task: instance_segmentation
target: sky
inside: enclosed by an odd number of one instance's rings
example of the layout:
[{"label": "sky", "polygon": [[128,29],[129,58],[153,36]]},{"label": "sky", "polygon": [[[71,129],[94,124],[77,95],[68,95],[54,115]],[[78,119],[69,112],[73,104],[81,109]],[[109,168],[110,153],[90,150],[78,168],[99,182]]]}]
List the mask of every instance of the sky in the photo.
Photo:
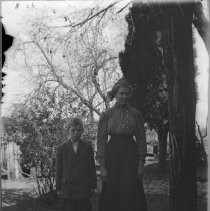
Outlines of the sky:
[{"label": "sky", "polygon": [[[5,79],[6,86],[4,90],[5,96],[3,100],[4,104],[2,106],[2,116],[7,116],[11,107],[12,103],[17,103],[21,101],[23,95],[27,94],[33,89],[33,85],[24,73],[24,62],[19,59],[15,59],[15,52],[14,50],[17,45],[18,40],[27,40],[28,38],[27,34],[28,28],[27,22],[26,21],[28,17],[38,16],[39,12],[38,7],[42,8],[44,7],[48,8],[49,1],[45,2],[41,1],[31,2],[30,1],[24,2],[15,2],[3,1],[2,4],[2,14],[3,18],[2,21],[6,29],[7,34],[9,34],[15,37],[15,39],[13,43],[13,47],[9,49],[6,53],[6,64],[3,70],[7,75]],[[208,55],[204,45],[201,39],[197,33],[196,34],[197,57],[196,61],[199,69],[198,68],[199,75],[195,78],[198,85],[199,99],[197,106],[197,112],[196,117],[200,125],[205,126],[208,109]],[[59,3],[55,1],[49,3],[51,7],[55,7],[58,12],[63,10],[68,11],[76,7],[79,8],[82,6],[87,6],[93,3],[90,1],[68,1],[68,8],[66,2],[59,1]],[[122,43],[116,42],[116,39],[118,31],[110,28],[110,37],[110,42],[115,46],[120,48],[125,45],[122,41]],[[121,8],[129,1],[123,1],[119,7]],[[26,22],[23,26],[22,22]]]}]

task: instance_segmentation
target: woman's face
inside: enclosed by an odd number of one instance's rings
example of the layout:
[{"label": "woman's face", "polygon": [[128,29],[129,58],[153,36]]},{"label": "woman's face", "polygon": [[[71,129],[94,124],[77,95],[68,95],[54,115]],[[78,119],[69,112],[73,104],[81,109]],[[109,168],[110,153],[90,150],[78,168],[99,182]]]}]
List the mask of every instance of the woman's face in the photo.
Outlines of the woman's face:
[{"label": "woman's face", "polygon": [[128,103],[129,97],[130,99],[131,93],[130,88],[126,87],[120,87],[115,97],[116,97],[117,103],[122,105],[126,105]]}]

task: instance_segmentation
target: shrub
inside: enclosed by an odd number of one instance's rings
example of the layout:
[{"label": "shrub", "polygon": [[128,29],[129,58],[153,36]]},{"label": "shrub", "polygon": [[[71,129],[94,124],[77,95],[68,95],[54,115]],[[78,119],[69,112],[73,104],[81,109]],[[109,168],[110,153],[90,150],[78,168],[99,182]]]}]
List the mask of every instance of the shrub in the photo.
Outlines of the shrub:
[{"label": "shrub", "polygon": [[26,167],[29,169],[33,168],[35,170],[32,174],[36,182],[39,195],[43,200],[51,201],[55,199],[56,195],[55,190],[55,169],[56,147],[66,141],[66,132],[65,128],[66,124],[65,118],[76,115],[81,116],[84,122],[84,140],[91,142],[95,140],[96,134],[96,127],[88,123],[88,113],[85,107],[78,105],[77,99],[65,95],[55,96],[49,96],[49,90],[43,90],[42,95],[39,95],[29,102],[19,110],[13,113],[9,120],[6,130],[7,134],[7,141],[15,141],[20,147],[21,153],[21,165]]}]

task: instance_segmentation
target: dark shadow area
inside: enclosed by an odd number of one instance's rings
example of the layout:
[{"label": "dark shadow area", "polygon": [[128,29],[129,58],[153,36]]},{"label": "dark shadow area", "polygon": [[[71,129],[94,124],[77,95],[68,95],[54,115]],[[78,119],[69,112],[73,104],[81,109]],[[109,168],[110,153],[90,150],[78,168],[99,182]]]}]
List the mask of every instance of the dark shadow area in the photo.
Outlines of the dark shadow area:
[{"label": "dark shadow area", "polygon": [[150,164],[145,166],[144,171],[144,179],[152,179],[150,180],[155,179],[160,180],[164,179],[169,182],[169,175],[170,171],[169,166],[169,161],[167,161],[167,167],[165,171],[161,171],[159,167],[159,164],[157,163]]},{"label": "dark shadow area", "polygon": [[2,199],[4,203],[8,204],[13,203],[17,203],[28,200],[32,199],[32,198],[29,193],[28,194],[26,189],[9,189],[7,190],[2,190]]},{"label": "dark shadow area", "polygon": [[155,194],[146,194],[147,203],[148,211],[153,211],[157,210],[162,211],[168,211],[169,209],[169,202],[168,197],[167,195]]},{"label": "dark shadow area", "polygon": [[[156,163],[145,166],[144,179],[144,186],[146,197],[147,204],[148,208],[148,211],[169,211],[169,166],[168,162],[167,168],[165,172],[160,171],[158,163]],[[16,189],[4,189],[2,193],[3,197],[3,205],[4,203],[3,211],[61,211],[61,207],[62,205],[61,200],[55,200],[49,203],[44,203],[38,198],[33,198],[32,195],[31,190],[23,189]],[[207,211],[207,180],[206,174],[207,176],[207,170],[203,168],[198,168],[198,172],[197,175],[199,176],[197,180],[198,188],[198,198],[197,196],[198,204],[198,211]],[[97,211],[99,196],[98,192],[92,199],[92,203],[93,207],[92,211]],[[99,183],[99,190],[101,186]]]},{"label": "dark shadow area", "polygon": [[3,188],[2,192],[3,210],[4,211],[17,211],[15,210],[19,211],[19,210],[23,211],[34,210],[35,204],[35,199],[30,196],[31,195],[29,191],[26,189],[8,189],[4,190]]},{"label": "dark shadow area", "polygon": [[207,182],[208,180],[208,167],[206,166],[199,166],[198,165],[196,174],[197,178],[197,181],[203,182]]}]

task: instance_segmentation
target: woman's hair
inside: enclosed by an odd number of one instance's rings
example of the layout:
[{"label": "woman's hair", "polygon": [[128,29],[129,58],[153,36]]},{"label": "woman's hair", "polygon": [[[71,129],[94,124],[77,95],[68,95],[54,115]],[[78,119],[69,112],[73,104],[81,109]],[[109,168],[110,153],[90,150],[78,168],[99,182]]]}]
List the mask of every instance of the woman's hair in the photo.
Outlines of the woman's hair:
[{"label": "woman's hair", "polygon": [[132,87],[130,83],[129,84],[125,78],[120,78],[122,79],[118,80],[118,82],[116,82],[112,89],[112,90],[107,93],[107,97],[108,97],[110,101],[112,101],[121,87],[125,87],[130,89],[130,92],[132,92]]},{"label": "woman's hair", "polygon": [[83,130],[83,124],[82,120],[78,117],[74,117],[70,118],[67,118],[66,121],[66,128],[68,132],[71,126],[72,128],[72,126],[75,127],[80,126]]}]

